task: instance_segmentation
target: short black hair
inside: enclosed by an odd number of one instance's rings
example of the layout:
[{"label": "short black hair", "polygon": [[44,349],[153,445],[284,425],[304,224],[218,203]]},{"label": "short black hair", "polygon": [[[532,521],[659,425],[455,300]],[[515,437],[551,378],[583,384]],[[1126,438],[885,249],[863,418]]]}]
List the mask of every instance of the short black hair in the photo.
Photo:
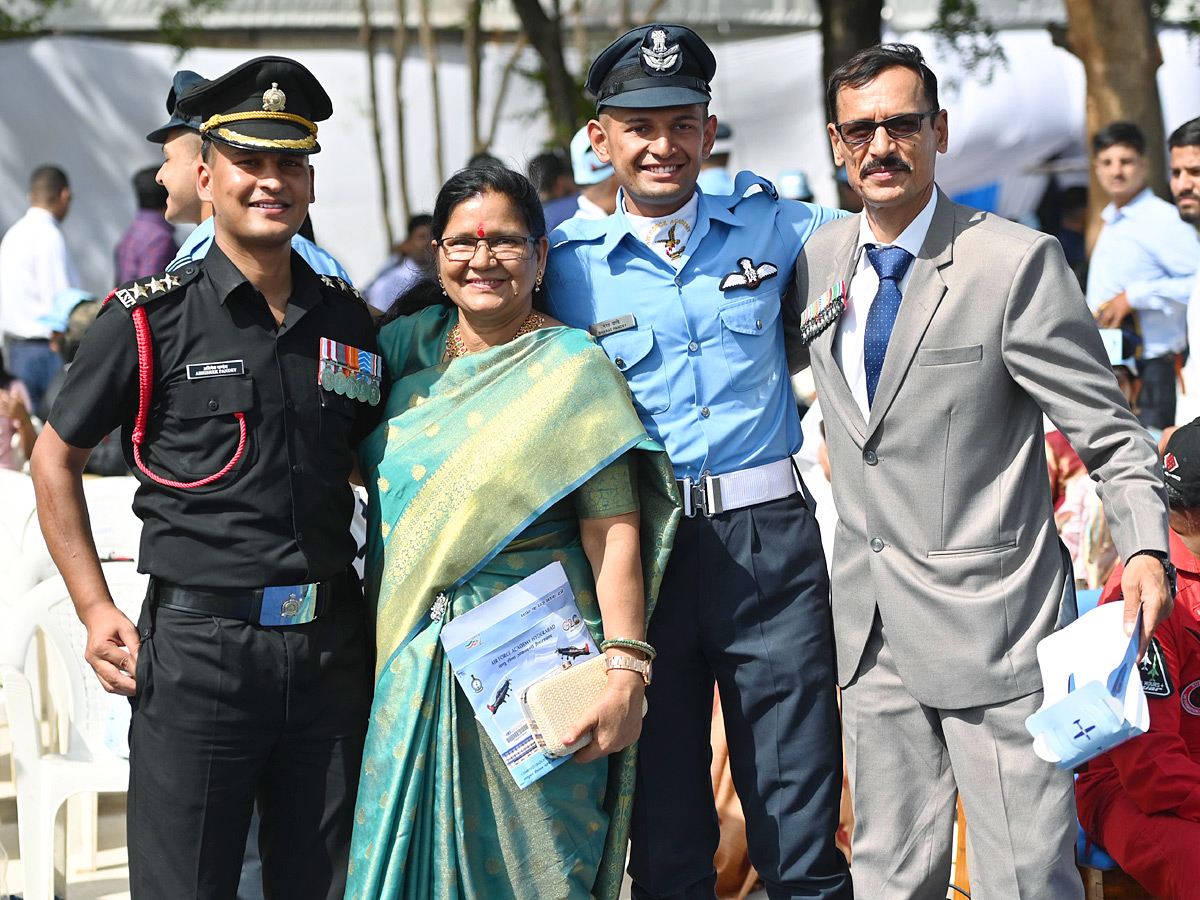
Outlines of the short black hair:
[{"label": "short black hair", "polygon": [[411,236],[413,232],[422,227],[432,226],[432,215],[425,213],[420,213],[411,216],[407,223],[407,235]]},{"label": "short black hair", "polygon": [[573,171],[569,162],[560,152],[548,151],[537,155],[530,160],[527,167],[527,176],[541,194],[553,191],[559,178],[566,176],[573,176]]},{"label": "short black hair", "polygon": [[55,165],[42,165],[33,171],[30,178],[29,193],[37,201],[50,201],[57,200],[64,190],[69,189],[69,181],[65,171]]},{"label": "short black hair", "polygon": [[430,224],[434,240],[441,240],[451,213],[459,204],[488,190],[506,195],[513,203],[514,208],[523,221],[531,236],[535,238],[544,237],[547,232],[544,212],[537,191],[532,183],[522,175],[500,164],[478,164],[460,170],[449,178],[438,193]]},{"label": "short black hair", "polygon": [[158,167],[152,166],[141,169],[133,175],[132,181],[139,210],[163,210],[167,205],[168,194],[167,189],[156,181]]},{"label": "short black hair", "polygon": [[1171,133],[1168,139],[1168,149],[1187,146],[1200,146],[1200,116],[1182,124]]},{"label": "short black hair", "polygon": [[938,110],[937,78],[927,65],[920,50],[913,45],[900,43],[878,44],[860,51],[837,68],[830,77],[827,86],[827,102],[829,121],[837,124],[837,96],[842,87],[857,89],[867,85],[885,70],[896,67],[906,68],[918,75],[922,81],[924,96],[931,110]]},{"label": "short black hair", "polygon": [[1137,124],[1127,121],[1121,121],[1112,123],[1097,131],[1092,139],[1092,148],[1093,154],[1097,154],[1113,146],[1122,144],[1131,147],[1140,155],[1146,155],[1147,144],[1145,136],[1142,130]]}]

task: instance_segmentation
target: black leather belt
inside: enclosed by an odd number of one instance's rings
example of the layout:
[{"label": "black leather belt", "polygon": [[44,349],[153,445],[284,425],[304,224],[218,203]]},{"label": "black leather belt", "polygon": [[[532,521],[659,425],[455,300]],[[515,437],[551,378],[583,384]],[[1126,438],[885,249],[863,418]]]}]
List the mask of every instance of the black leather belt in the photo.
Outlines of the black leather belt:
[{"label": "black leather belt", "polygon": [[352,587],[353,572],[346,572],[324,582],[274,586],[255,589],[200,589],[185,587],[154,579],[154,594],[158,606],[173,609],[241,620],[267,626],[283,626],[307,623],[332,611],[338,597]]}]

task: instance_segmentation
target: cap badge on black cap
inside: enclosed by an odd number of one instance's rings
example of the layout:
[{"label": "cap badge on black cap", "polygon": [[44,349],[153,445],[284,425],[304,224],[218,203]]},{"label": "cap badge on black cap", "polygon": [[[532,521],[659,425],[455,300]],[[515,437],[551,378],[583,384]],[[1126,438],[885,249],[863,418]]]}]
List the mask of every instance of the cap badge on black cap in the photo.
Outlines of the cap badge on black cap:
[{"label": "cap badge on black cap", "polygon": [[262,99],[263,111],[279,112],[284,111],[286,106],[286,94],[278,88],[278,82],[272,82],[271,88],[265,91]]},{"label": "cap badge on black cap", "polygon": [[1179,466],[1177,459],[1174,454],[1167,452],[1164,457],[1164,466],[1166,473],[1171,474],[1175,473]]},{"label": "cap badge on black cap", "polygon": [[680,70],[683,60],[679,43],[667,44],[667,32],[662,29],[655,29],[647,34],[643,42],[641,57],[643,68],[649,75],[672,75]]}]

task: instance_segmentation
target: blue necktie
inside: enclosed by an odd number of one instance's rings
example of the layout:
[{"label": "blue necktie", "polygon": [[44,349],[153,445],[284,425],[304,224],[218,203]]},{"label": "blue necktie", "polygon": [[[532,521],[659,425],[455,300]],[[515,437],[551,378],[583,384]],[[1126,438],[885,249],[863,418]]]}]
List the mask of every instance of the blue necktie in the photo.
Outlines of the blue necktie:
[{"label": "blue necktie", "polygon": [[914,257],[901,247],[867,247],[866,251],[869,261],[879,277],[879,286],[867,316],[864,334],[864,359],[868,404],[872,404],[890,337],[902,299],[898,283],[903,277]]}]

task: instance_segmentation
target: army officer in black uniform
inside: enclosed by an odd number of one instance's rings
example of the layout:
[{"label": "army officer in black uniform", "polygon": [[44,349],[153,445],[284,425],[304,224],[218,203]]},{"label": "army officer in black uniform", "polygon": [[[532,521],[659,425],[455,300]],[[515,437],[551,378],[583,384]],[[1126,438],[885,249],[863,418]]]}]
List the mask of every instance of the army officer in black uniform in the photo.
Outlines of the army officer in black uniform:
[{"label": "army officer in black uniform", "polygon": [[[361,588],[351,566],[357,548],[351,535],[353,447],[376,423],[382,390],[371,318],[360,297],[344,282],[316,275],[290,246],[313,198],[313,173],[307,155],[318,151],[316,122],[332,115],[331,101],[311,73],[293,60],[265,56],[181,96],[178,107],[203,123],[204,150],[197,174],[200,196],[215,206],[216,244],[202,262],[118,288],[89,331],[38,444],[32,465],[42,529],[88,633],[87,658],[108,691],[133,696],[128,824],[132,900],[234,897],[253,802],[260,802],[264,891],[267,898],[341,898],[369,701],[371,670]],[[137,628],[112,603],[91,536],[80,476],[90,449],[119,424],[126,459],[140,482],[133,508],[143,521],[139,569],[151,575],[149,594]]]}]

